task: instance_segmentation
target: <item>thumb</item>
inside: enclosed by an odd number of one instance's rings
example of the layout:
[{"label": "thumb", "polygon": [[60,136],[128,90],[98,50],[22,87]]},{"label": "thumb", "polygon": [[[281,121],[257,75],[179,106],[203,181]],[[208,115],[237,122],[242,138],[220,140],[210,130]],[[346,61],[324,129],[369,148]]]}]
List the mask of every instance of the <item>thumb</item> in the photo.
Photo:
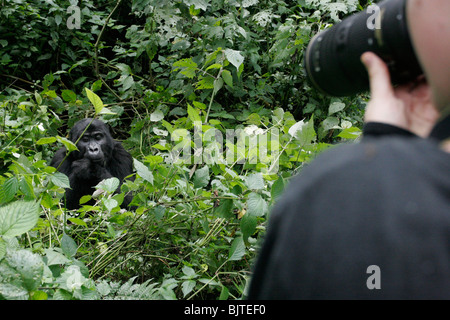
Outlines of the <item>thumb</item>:
[{"label": "thumb", "polygon": [[361,57],[361,61],[365,66],[368,72],[369,77],[371,94],[372,98],[385,98],[394,95],[394,91],[391,83],[389,71],[387,66],[384,61],[372,52],[365,52]]}]

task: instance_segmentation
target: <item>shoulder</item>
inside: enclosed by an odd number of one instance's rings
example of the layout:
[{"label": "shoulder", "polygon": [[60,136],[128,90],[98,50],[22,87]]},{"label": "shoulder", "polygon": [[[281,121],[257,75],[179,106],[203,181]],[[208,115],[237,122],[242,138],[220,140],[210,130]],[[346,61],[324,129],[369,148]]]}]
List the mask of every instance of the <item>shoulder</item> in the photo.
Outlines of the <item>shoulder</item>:
[{"label": "shoulder", "polygon": [[275,207],[275,212],[286,211],[298,211],[299,206],[309,205],[316,199],[321,199],[321,203],[339,202],[352,197],[353,199],[360,198],[365,201],[386,189],[393,189],[395,185],[411,183],[427,170],[432,170],[423,163],[432,160],[436,147],[433,143],[420,138],[414,139],[388,138],[386,139],[368,139],[363,142],[355,144],[345,144],[336,146],[320,154],[297,175],[291,180],[285,193]]}]

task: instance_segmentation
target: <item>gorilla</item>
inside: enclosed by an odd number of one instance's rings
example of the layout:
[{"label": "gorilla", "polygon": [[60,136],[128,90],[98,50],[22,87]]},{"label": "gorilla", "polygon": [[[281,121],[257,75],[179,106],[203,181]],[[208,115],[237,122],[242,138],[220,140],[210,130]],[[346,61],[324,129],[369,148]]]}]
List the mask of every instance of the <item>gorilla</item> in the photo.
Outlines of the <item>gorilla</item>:
[{"label": "gorilla", "polygon": [[[61,172],[67,175],[69,179],[71,188],[66,190],[66,207],[69,209],[76,209],[80,207],[79,201],[82,196],[87,195],[92,195],[94,188],[101,180],[113,177],[117,177],[120,181],[119,190],[124,178],[133,173],[133,165],[132,157],[123,147],[120,142],[114,140],[111,135],[107,125],[100,120],[90,118],[86,118],[77,122],[70,131],[69,138],[74,143],[79,139],[77,145],[78,151],[71,152],[67,158],[62,162],[66,155],[66,151],[65,147],[58,150],[55,154],[50,164]],[[132,197],[129,193],[122,202],[122,207],[127,207],[131,201]],[[86,132],[82,135],[83,132],[88,125]]]}]

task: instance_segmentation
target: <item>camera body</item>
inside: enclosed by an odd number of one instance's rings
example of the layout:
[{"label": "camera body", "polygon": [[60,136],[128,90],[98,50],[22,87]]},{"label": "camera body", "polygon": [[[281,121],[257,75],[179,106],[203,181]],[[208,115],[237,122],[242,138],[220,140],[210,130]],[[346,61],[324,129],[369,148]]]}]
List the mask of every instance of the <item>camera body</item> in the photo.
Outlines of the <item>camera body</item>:
[{"label": "camera body", "polygon": [[308,79],[313,86],[326,94],[334,96],[349,96],[369,90],[369,81],[367,72],[360,59],[361,55],[365,52],[370,51],[375,53],[387,63],[393,85],[411,81],[423,73],[413,48],[408,28],[406,12],[407,0],[386,0],[378,4],[347,18],[330,28],[317,34],[310,42],[306,50],[304,63]]}]

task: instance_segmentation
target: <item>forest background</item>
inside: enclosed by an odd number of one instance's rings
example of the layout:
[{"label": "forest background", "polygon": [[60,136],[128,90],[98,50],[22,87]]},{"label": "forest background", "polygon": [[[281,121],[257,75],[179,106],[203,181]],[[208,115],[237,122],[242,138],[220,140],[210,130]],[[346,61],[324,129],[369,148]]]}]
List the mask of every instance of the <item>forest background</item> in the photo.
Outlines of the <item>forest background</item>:
[{"label": "forest background", "polygon": [[[323,95],[308,84],[303,67],[304,50],[312,36],[369,5],[371,1],[345,0],[95,0],[71,1],[45,0],[0,0],[0,299],[240,299],[244,297],[258,249],[264,236],[271,209],[292,177],[319,153],[341,142],[353,143],[359,137],[367,95],[344,98],[332,98]],[[120,195],[114,195],[116,180],[105,181],[95,206],[85,206],[77,212],[66,210],[61,200],[69,179],[48,166],[55,151],[63,145],[70,149],[67,133],[76,121],[86,117],[96,117],[109,124],[113,135],[133,156],[137,179],[122,186],[122,193],[133,192],[136,211],[120,210]],[[224,137],[230,130],[255,142],[254,147],[239,148],[237,140],[200,139],[200,146],[188,138],[198,128],[202,139],[210,129]],[[223,153],[232,149],[236,156],[231,162],[202,157],[202,153]],[[261,152],[268,157],[256,161]],[[173,160],[184,151],[184,157]]]}]

